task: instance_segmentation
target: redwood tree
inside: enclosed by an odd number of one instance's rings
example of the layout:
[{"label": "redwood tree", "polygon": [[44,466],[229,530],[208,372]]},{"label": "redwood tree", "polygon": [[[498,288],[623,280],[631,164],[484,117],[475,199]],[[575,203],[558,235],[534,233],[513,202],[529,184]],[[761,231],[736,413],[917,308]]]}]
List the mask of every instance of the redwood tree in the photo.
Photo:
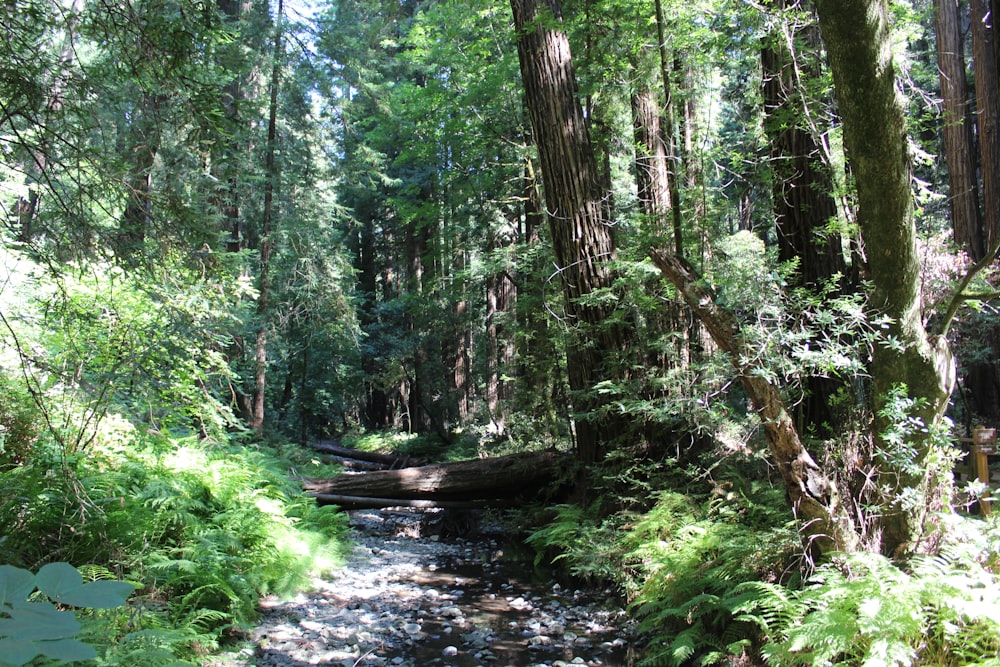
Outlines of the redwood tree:
[{"label": "redwood tree", "polygon": [[607,215],[595,157],[580,103],[568,36],[560,27],[561,13],[557,0],[511,0],[522,80],[539,158],[556,264],[561,280],[571,334],[567,354],[568,380],[575,397],[577,451],[584,464],[599,460],[606,444],[614,434],[613,417],[605,412],[592,390],[597,383],[611,377],[611,363],[622,360],[629,336],[625,327],[612,323],[614,300],[606,298],[614,280],[610,264],[615,257],[613,227]]}]

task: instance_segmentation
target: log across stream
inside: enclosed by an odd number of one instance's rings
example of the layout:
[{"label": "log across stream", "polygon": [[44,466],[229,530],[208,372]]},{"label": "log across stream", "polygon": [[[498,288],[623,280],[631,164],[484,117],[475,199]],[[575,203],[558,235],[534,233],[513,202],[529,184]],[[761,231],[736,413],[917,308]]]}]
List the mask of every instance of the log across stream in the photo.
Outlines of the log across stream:
[{"label": "log across stream", "polygon": [[[430,508],[434,507],[469,508],[504,505],[542,497],[552,498],[561,491],[560,485],[572,463],[571,455],[553,450],[435,464],[409,459],[353,451],[330,443],[317,443],[314,447],[320,452],[335,457],[336,461],[346,465],[344,473],[334,478],[304,480],[304,486],[320,503],[337,505],[345,509],[392,507]],[[364,464],[360,470],[351,461],[359,461]]]}]

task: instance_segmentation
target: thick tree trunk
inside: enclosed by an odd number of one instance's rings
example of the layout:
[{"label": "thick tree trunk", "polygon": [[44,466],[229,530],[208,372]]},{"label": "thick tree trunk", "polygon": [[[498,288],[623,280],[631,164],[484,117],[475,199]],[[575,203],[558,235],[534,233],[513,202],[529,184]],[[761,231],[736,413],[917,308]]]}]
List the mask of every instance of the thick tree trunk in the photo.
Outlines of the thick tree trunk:
[{"label": "thick tree trunk", "polygon": [[142,95],[142,101],[134,112],[133,123],[129,130],[131,137],[130,145],[127,153],[133,160],[125,179],[126,201],[116,241],[115,253],[120,259],[126,262],[134,261],[134,255],[142,250],[151,219],[152,172],[159,145],[159,130],[155,118],[156,110],[160,103],[159,96],[147,92]]},{"label": "thick tree trunk", "polygon": [[980,172],[982,184],[983,210],[983,223],[985,230],[987,248],[992,247],[1000,235],[1000,82],[995,54],[997,40],[995,26],[996,17],[991,14],[990,0],[970,0],[974,74],[976,93],[976,113],[980,158]]},{"label": "thick tree trunk", "polygon": [[330,479],[313,479],[304,481],[304,488],[313,494],[403,500],[464,501],[520,497],[537,498],[556,491],[559,480],[568,478],[566,473],[573,460],[569,455],[550,450],[542,452],[515,455],[345,475]]},{"label": "thick tree trunk", "polygon": [[700,276],[684,261],[665,251],[653,250],[650,256],[667,279],[673,283],[723,353],[727,354],[759,416],[768,438],[771,455],[780,473],[796,516],[804,522],[803,531],[814,547],[822,553],[834,551],[850,552],[858,549],[858,539],[850,514],[840,502],[836,488],[826,477],[803,445],[777,388],[767,380],[755,360],[760,356],[747,348],[740,331],[740,325],[732,315],[717,305],[713,295],[700,285]]},{"label": "thick tree trunk", "polygon": [[[818,46],[819,38],[815,24],[808,24],[795,34],[786,25],[773,32],[761,52],[764,113],[764,128],[769,138],[772,179],[772,194],[780,262],[798,261],[798,270],[793,279],[801,286],[819,288],[839,273],[841,289],[847,289],[849,273],[843,249],[843,239],[839,233],[826,233],[825,228],[838,214],[834,197],[835,185],[810,122],[800,79],[816,77],[816,61],[808,61],[819,49],[804,46]],[[800,431],[825,437],[836,430],[830,398],[844,383],[825,377],[811,376],[804,379],[805,398],[794,407]],[[777,9],[785,9],[785,0],[777,0],[774,4]]]},{"label": "thick tree trunk", "polygon": [[661,0],[655,0],[655,8],[659,58],[661,79],[664,92],[662,139],[664,150],[666,184],[668,189],[669,199],[667,203],[670,210],[674,239],[674,251],[677,257],[681,258],[685,256],[679,183],[680,159],[676,149],[678,145],[676,129],[669,51],[666,39],[665,19]]},{"label": "thick tree trunk", "polygon": [[967,251],[974,262],[981,260],[985,252],[984,237],[979,207],[979,196],[975,162],[972,117],[969,107],[969,95],[960,20],[959,0],[934,0],[937,39],[936,43],[943,111],[943,135],[949,182],[949,199],[955,243]]},{"label": "thick tree trunk", "polygon": [[801,284],[817,286],[838,273],[846,276],[847,268],[840,234],[823,234],[824,227],[837,216],[833,179],[823,160],[820,148],[805,118],[806,111],[797,77],[811,77],[811,72],[802,71],[788,42],[800,39],[816,43],[819,37],[810,39],[808,34],[794,35],[774,34],[761,55],[763,72],[764,126],[770,140],[770,153],[773,175],[773,196],[778,242],[779,261],[786,262],[795,259],[799,260],[798,275]]},{"label": "thick tree trunk", "polygon": [[[636,159],[636,167],[637,195],[643,214],[649,218],[651,230],[656,233],[665,228],[669,230],[670,226],[665,224],[666,218],[673,209],[670,185],[669,158],[667,142],[661,123],[661,113],[656,94],[652,88],[644,86],[633,94],[631,102],[637,152]],[[676,234],[673,245],[675,253],[683,246],[677,243]]]},{"label": "thick tree trunk", "polygon": [[580,102],[567,34],[555,28],[561,15],[556,0],[511,0],[522,79],[539,156],[555,257],[563,287],[567,314],[573,331],[567,354],[568,380],[575,394],[573,407],[580,418],[576,421],[577,453],[585,464],[601,459],[606,443],[616,434],[607,415],[599,416],[601,406],[591,391],[596,383],[609,377],[609,364],[621,360],[627,337],[624,328],[609,323],[613,308],[605,299],[587,299],[596,293],[612,289],[613,276],[609,267],[615,256],[612,228],[606,214],[593,151]]},{"label": "thick tree trunk", "polygon": [[[943,138],[949,181],[949,199],[955,243],[968,253],[973,262],[980,262],[986,254],[986,236],[980,204],[977,164],[973,129],[975,124],[970,102],[961,22],[962,16],[960,0],[935,0],[936,36],[942,102]],[[964,386],[970,412],[978,418],[990,418],[1000,410],[997,360],[998,336],[994,330],[984,341],[994,350],[994,354],[978,355],[962,364],[966,367]],[[988,74],[980,71],[980,80],[988,86]],[[985,44],[979,43],[979,51],[982,58]],[[989,104],[988,93],[984,100]]]},{"label": "thick tree trunk", "polygon": [[[886,340],[875,345],[871,369],[876,415],[874,436],[879,449],[892,450],[894,445],[881,439],[889,426],[883,410],[892,392],[902,387],[918,402],[913,415],[929,426],[937,422],[945,410],[954,385],[954,363],[945,338],[930,340],[922,321],[920,268],[912,210],[911,173],[905,117],[896,83],[886,0],[816,0],[839,108],[843,122],[845,146],[857,185],[858,219],[867,260],[867,276],[872,286],[867,320],[887,319]],[[914,548],[921,536],[926,513],[945,502],[936,472],[928,458],[930,442],[915,435],[916,460],[899,465],[890,454],[880,462],[880,485],[894,490],[884,500],[879,519],[883,552],[904,553]],[[923,493],[919,512],[902,507],[904,493]]]}]

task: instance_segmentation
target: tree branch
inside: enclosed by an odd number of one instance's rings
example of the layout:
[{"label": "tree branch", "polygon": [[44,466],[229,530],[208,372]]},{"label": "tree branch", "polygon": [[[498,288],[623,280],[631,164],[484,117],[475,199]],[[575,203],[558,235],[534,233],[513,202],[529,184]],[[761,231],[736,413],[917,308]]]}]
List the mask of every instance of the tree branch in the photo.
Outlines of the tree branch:
[{"label": "tree branch", "polygon": [[942,338],[946,336],[962,304],[970,300],[982,298],[981,294],[973,295],[965,294],[965,290],[974,278],[994,262],[1000,250],[1000,236],[999,235],[989,250],[981,260],[968,270],[962,278],[949,303],[939,329],[939,334]]}]

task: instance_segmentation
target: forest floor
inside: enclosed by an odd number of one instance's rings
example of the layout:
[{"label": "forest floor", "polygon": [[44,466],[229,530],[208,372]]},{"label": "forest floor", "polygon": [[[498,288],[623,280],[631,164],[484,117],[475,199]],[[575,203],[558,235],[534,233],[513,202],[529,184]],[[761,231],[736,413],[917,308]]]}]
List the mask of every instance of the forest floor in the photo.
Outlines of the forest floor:
[{"label": "forest floor", "polygon": [[502,533],[481,525],[466,538],[442,536],[442,517],[414,510],[358,510],[350,513],[354,545],[345,566],[328,580],[316,581],[314,589],[291,600],[263,599],[261,624],[253,631],[252,644],[238,653],[206,664],[218,667],[296,667],[315,664],[354,667],[421,667],[439,665],[462,667],[507,667],[580,665],[622,667],[631,663],[633,628],[611,591],[591,590],[558,583],[546,573],[541,578],[529,563],[506,555]]}]

